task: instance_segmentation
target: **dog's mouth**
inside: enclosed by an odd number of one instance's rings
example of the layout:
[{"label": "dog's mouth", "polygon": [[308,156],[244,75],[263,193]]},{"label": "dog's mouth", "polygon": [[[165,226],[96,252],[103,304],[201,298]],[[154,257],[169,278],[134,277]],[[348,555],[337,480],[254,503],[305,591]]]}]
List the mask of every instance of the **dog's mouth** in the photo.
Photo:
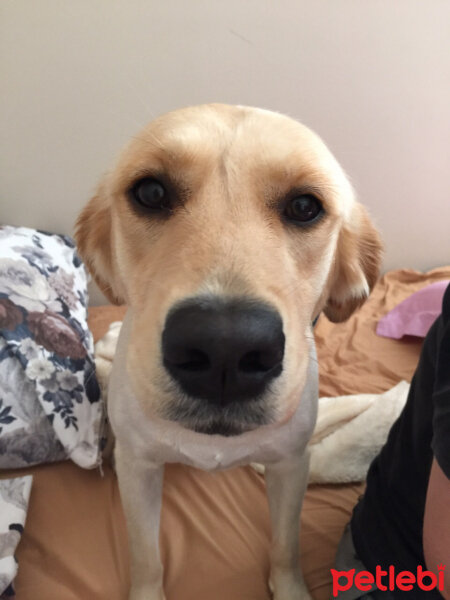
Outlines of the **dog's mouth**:
[{"label": "dog's mouth", "polygon": [[200,433],[208,435],[219,435],[227,437],[237,436],[243,433],[247,430],[237,426],[235,424],[217,421],[209,424],[201,425],[203,424],[197,424],[193,429],[196,433]]},{"label": "dog's mouth", "polygon": [[243,402],[231,402],[223,406],[209,403],[201,399],[175,394],[170,402],[166,404],[161,416],[166,419],[175,422],[192,431],[209,435],[236,436],[274,422],[275,418],[275,411],[269,399],[257,398]]}]

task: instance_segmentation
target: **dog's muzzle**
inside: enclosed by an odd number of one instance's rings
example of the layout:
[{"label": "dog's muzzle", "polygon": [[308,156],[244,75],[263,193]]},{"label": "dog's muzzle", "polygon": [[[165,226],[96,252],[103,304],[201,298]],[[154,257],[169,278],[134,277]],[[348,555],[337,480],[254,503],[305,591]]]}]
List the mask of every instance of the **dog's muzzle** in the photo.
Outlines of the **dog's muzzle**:
[{"label": "dog's muzzle", "polygon": [[241,404],[261,398],[271,382],[282,373],[285,341],[282,320],[276,309],[260,301],[238,298],[226,299],[212,296],[189,299],[177,304],[168,314],[162,336],[162,353],[164,366],[172,378],[189,398],[202,400],[216,410],[220,407],[226,409],[237,403]]}]

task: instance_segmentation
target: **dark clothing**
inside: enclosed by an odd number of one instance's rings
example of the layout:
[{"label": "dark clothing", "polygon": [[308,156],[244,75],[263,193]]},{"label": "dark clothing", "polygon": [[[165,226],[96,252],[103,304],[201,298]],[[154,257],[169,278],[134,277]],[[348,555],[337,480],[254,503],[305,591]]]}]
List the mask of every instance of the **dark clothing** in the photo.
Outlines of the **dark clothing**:
[{"label": "dark clothing", "polygon": [[[400,416],[391,429],[386,444],[372,463],[368,473],[366,491],[354,510],[351,523],[353,541],[358,557],[370,572],[374,572],[378,564],[384,569],[393,564],[397,572],[404,570],[415,572],[419,564],[426,570],[422,535],[426,496],[433,455],[443,471],[450,480],[450,285],[444,294],[442,314],[433,325],[425,339],[419,363],[412,381],[406,405]],[[427,599],[443,599],[438,590],[422,591],[416,586],[412,592],[393,591],[394,598]],[[437,565],[430,565],[430,569],[436,572]]]}]

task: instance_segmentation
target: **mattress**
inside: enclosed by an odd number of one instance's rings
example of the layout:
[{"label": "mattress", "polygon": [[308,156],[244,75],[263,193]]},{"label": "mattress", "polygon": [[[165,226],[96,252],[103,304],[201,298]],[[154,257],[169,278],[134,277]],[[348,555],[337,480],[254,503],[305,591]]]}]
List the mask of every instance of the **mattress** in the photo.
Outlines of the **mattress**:
[{"label": "mattress", "polygon": [[[263,477],[247,466],[213,474],[180,465],[168,465],[165,476],[160,540],[167,600],[270,600],[268,588],[270,525]],[[16,582],[17,600],[126,600],[129,583],[128,554],[125,526],[115,474],[107,463],[102,470],[85,471],[69,461],[2,473],[1,478],[32,473],[34,478],[25,530],[16,555],[19,562],[19,572]],[[413,292],[432,282],[450,277],[450,268],[423,273],[409,270],[391,271],[379,281],[368,302],[344,324],[332,324],[323,315],[319,319],[315,331],[320,369],[320,394],[328,396],[366,392],[384,392],[402,379],[411,380],[422,345],[419,338],[393,340],[377,336],[375,330],[378,319]],[[301,543],[302,564],[307,584],[315,600],[328,600],[331,596],[331,569],[339,538],[364,487],[361,482],[356,484],[309,486],[301,517],[302,524]],[[89,321],[96,340],[103,335],[112,321],[123,319],[124,307],[91,307]]]}]

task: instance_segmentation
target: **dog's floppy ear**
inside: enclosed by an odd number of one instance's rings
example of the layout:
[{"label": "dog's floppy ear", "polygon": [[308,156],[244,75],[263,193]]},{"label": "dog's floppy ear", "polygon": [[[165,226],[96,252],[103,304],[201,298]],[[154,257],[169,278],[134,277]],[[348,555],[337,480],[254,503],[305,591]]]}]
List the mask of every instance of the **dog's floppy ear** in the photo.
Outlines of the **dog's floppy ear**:
[{"label": "dog's floppy ear", "polygon": [[98,286],[108,299],[114,304],[124,304],[124,295],[121,290],[122,287],[118,279],[113,252],[112,238],[113,234],[110,202],[105,189],[105,185],[101,183],[96,194],[85,207],[77,219],[75,237],[80,255],[84,261]]},{"label": "dog's floppy ear", "polygon": [[334,263],[330,274],[328,299],[323,310],[328,318],[333,322],[340,322],[345,320],[365,301],[376,282],[379,274],[382,256],[382,245],[380,237],[363,206],[356,202],[352,209],[352,215],[340,232],[338,240]]}]

